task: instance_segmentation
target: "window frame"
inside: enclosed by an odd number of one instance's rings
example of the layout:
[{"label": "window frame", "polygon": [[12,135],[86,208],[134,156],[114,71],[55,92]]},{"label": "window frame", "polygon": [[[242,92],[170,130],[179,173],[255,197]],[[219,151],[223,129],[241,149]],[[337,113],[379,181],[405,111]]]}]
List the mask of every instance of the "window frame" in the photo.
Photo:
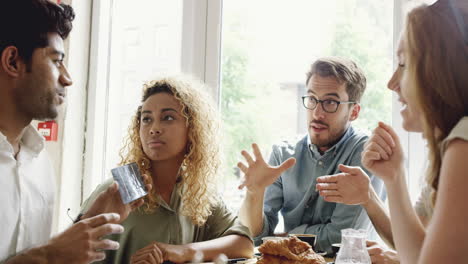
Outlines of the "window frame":
[{"label": "window frame", "polygon": [[[398,95],[394,92],[392,95],[392,126],[398,135],[405,154],[405,167],[406,179],[410,196],[413,202],[419,197],[419,194],[422,187],[422,181],[427,158],[427,150],[423,139],[421,133],[417,133],[409,132],[403,129],[403,120],[401,114],[400,115],[401,104],[398,100]],[[411,1],[407,0],[394,0],[394,9],[393,56],[393,65],[394,69],[398,66],[398,62],[396,52],[401,33],[404,28],[404,19],[406,12],[407,4]]]}]

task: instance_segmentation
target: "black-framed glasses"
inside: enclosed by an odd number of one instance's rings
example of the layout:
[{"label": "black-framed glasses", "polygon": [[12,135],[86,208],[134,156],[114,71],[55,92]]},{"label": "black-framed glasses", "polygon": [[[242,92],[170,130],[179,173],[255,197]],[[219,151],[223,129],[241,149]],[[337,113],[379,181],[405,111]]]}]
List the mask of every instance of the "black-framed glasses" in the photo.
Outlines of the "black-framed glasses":
[{"label": "black-framed glasses", "polygon": [[354,104],[357,102],[351,101],[339,101],[331,99],[319,100],[312,96],[302,96],[302,99],[304,107],[308,109],[313,110],[317,107],[318,103],[320,103],[322,107],[323,110],[328,113],[334,113],[337,111],[340,104]]}]

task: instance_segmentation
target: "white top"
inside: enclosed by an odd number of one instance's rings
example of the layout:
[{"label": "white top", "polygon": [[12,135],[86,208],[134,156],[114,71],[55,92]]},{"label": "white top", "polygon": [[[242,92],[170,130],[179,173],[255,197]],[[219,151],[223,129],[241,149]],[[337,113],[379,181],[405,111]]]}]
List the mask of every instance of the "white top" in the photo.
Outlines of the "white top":
[{"label": "white top", "polygon": [[424,217],[427,221],[431,219],[433,214],[434,209],[432,205],[431,192],[432,194],[432,187],[426,183],[422,189],[417,201],[416,202],[414,207],[418,215]]},{"label": "white top", "polygon": [[26,129],[20,143],[20,150],[15,160],[13,148],[4,135],[0,133],[0,246],[0,261],[25,249],[43,244],[49,240],[51,233],[53,213],[55,198],[55,179],[53,169],[48,156],[44,149],[45,144],[43,138],[31,124]]},{"label": "white top", "polygon": [[[432,186],[425,184],[417,201],[415,205],[415,209],[418,215],[424,216],[429,221],[432,217],[434,209],[432,205],[431,192],[432,194]],[[449,143],[454,139],[460,139],[468,141],[468,117],[466,116],[461,118],[457,125],[453,128],[448,136],[442,141],[441,146],[441,152],[443,156]]]}]

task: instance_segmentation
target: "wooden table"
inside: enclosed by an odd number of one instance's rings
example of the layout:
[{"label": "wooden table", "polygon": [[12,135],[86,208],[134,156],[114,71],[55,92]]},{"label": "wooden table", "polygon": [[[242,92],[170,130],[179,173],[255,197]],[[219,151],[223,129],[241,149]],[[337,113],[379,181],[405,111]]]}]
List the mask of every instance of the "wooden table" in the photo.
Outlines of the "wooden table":
[{"label": "wooden table", "polygon": [[[246,260],[246,262],[242,262],[240,263],[251,264],[255,264],[257,262],[257,258],[254,258]],[[334,260],[334,258],[328,258],[324,257],[326,262],[328,263],[332,263]],[[255,247],[254,252],[255,253],[259,253],[258,248],[259,247]],[[204,264],[214,264],[214,262],[204,262]],[[195,264],[193,263],[187,263],[190,264]]]},{"label": "wooden table", "polygon": [[[257,261],[256,257],[255,259],[250,259],[244,262],[240,262],[242,263],[247,264],[255,264]],[[325,258],[325,259],[327,263],[331,262],[330,263],[334,261],[334,258]],[[214,262],[204,262],[204,264],[214,264]]]}]

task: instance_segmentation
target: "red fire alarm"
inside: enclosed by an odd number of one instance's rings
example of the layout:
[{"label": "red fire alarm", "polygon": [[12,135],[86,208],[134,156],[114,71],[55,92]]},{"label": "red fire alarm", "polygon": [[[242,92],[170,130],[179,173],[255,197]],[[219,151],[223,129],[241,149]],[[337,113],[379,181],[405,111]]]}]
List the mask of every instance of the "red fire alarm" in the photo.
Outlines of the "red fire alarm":
[{"label": "red fire alarm", "polygon": [[54,121],[44,121],[46,122],[42,122],[38,123],[38,129],[39,133],[43,135],[46,141],[57,141],[58,128],[58,124]]}]

